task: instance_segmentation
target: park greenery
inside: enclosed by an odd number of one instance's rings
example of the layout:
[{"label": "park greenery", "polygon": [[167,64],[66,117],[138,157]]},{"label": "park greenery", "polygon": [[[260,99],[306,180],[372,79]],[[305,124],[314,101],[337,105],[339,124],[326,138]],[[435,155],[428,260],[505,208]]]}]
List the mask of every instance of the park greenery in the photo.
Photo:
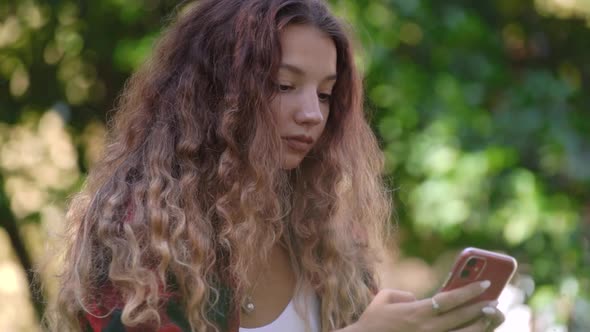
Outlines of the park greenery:
[{"label": "park greenery", "polygon": [[[395,225],[401,253],[433,264],[443,253],[455,253],[464,246],[475,246],[508,252],[520,261],[519,276],[534,283],[522,284],[528,305],[538,314],[551,312],[555,321],[573,331],[590,330],[590,176],[590,94],[590,9],[586,1],[528,0],[465,1],[409,0],[332,0],[331,5],[348,23],[358,38],[358,63],[365,78],[366,108],[386,157],[387,178],[396,206]],[[32,268],[43,252],[44,235],[60,228],[68,196],[82,187],[86,172],[100,156],[106,126],[115,100],[129,76],[148,55],[162,28],[184,4],[169,0],[102,0],[98,1],[38,0],[5,0],[0,3],[0,228],[4,230],[33,290],[38,282]],[[31,299],[39,316],[43,310],[45,297],[52,296],[51,281],[48,288]]]}]

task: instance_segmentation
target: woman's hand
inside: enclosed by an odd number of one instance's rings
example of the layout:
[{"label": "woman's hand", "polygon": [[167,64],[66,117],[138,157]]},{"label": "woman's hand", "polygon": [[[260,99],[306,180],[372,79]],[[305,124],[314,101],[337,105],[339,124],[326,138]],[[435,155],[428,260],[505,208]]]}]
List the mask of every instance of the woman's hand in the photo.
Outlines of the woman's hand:
[{"label": "woman's hand", "polygon": [[482,302],[466,306],[464,304],[484,292],[489,286],[489,281],[484,281],[471,284],[458,289],[437,294],[432,298],[417,300],[409,293],[388,289],[381,290],[369,305],[356,323],[348,327],[343,331],[400,332],[410,331],[415,332],[444,332],[448,331],[459,332],[484,332],[491,331],[502,323],[504,319],[503,313],[496,309],[497,302]]}]

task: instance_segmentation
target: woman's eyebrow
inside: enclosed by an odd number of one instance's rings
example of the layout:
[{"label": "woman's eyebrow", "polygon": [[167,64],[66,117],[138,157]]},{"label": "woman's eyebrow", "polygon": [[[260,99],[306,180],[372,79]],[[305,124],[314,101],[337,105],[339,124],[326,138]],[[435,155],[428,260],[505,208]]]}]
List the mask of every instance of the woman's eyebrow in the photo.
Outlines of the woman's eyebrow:
[{"label": "woman's eyebrow", "polygon": [[[281,63],[279,67],[280,69],[284,69],[289,71],[299,76],[304,76],[305,74],[304,70],[294,65],[286,63]],[[335,81],[337,78],[337,74],[331,74],[329,75],[322,80],[324,81]]]}]

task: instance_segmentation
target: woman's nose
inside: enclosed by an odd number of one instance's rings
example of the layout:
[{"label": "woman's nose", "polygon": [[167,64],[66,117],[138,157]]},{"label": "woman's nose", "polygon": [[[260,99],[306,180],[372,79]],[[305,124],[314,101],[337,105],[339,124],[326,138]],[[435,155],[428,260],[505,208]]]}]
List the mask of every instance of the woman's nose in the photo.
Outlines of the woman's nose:
[{"label": "woman's nose", "polygon": [[301,98],[298,109],[295,115],[295,120],[298,124],[303,125],[313,125],[318,124],[322,122],[324,116],[321,111],[321,106],[316,91],[303,93]]}]

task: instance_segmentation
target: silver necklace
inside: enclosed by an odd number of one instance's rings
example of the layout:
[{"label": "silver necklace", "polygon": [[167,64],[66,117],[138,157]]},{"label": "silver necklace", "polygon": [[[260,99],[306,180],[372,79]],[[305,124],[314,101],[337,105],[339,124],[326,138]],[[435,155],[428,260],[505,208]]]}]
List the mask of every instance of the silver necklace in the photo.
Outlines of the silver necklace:
[{"label": "silver necklace", "polygon": [[247,315],[249,315],[253,313],[256,307],[252,297],[253,292],[257,285],[259,281],[264,269],[261,269],[256,279],[254,284],[250,289],[248,293],[247,293],[242,301],[241,306],[242,312],[246,314]]},{"label": "silver necklace", "polygon": [[[242,312],[248,315],[252,314],[255,311],[256,307],[252,296],[253,292],[257,285],[260,279],[260,278],[264,271],[264,268],[261,268],[259,273],[256,279],[254,284],[250,289],[243,299],[241,305],[240,305]],[[291,250],[288,249],[290,248],[286,248],[290,258],[291,264],[293,264],[293,256]],[[281,245],[286,246],[285,244],[281,243],[280,242]]]},{"label": "silver necklace", "polygon": [[241,305],[241,308],[244,313],[248,315],[252,314],[252,311],[253,313],[255,309],[255,305],[250,295],[247,295]]}]

